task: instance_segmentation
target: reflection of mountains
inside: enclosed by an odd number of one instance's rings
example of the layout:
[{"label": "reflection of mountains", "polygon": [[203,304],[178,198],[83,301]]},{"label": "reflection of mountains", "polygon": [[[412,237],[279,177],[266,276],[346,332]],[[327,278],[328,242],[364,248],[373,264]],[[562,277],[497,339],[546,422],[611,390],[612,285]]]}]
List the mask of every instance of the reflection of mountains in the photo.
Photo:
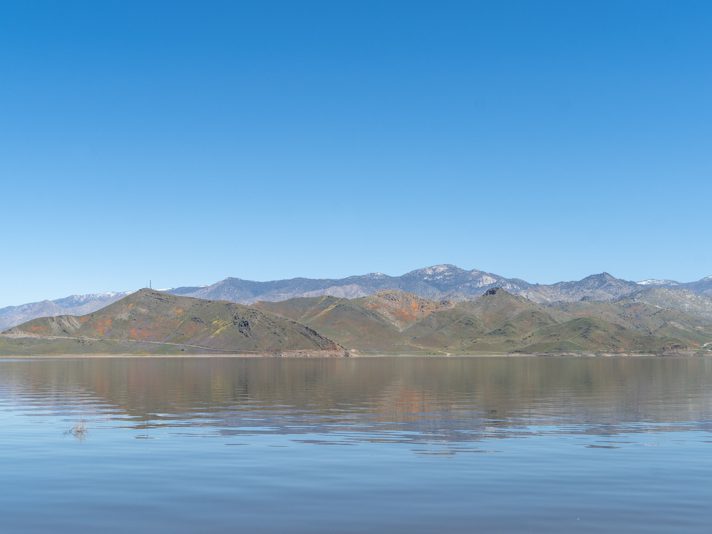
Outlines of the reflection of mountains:
[{"label": "reflection of mountains", "polygon": [[263,431],[292,434],[331,433],[345,440],[375,439],[468,441],[490,436],[500,436],[541,431],[543,426],[565,427],[566,431],[609,432],[648,430],[660,424],[693,423],[695,428],[705,428],[712,415],[712,361],[704,358],[592,358],[464,358],[442,359],[414,358],[383,358],[342,360],[242,359],[95,359],[60,361],[10,361],[0,363],[0,397],[12,396],[17,404],[58,411],[75,409],[104,414],[140,429],[164,426],[198,427],[223,434],[249,434]]}]

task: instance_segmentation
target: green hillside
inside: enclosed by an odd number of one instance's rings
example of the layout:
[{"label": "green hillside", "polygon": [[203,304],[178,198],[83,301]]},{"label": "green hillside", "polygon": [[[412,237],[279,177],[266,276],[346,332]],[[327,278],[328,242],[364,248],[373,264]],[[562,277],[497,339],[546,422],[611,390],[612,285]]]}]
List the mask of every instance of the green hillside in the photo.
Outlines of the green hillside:
[{"label": "green hillside", "polygon": [[542,352],[659,353],[680,350],[697,350],[712,339],[712,328],[703,326],[700,320],[676,311],[663,310],[639,303],[621,302],[585,302],[562,305],[541,305],[499,289],[491,289],[475,300],[454,303],[429,301],[406,293],[391,291],[353,300],[326,297],[294,299],[282,302],[258,302],[255,307],[307,324],[347,347],[365,352],[408,353],[429,353]]}]

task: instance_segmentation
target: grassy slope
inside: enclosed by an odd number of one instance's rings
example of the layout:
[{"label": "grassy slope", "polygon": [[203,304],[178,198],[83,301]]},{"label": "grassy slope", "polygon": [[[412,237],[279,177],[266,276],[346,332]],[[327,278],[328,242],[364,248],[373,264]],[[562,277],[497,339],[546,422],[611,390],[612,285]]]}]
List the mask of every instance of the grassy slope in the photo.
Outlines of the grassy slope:
[{"label": "grassy slope", "polygon": [[701,345],[712,340],[712,324],[698,317],[673,309],[667,309],[628,299],[624,299],[617,302],[583,302],[559,305],[559,309],[576,318],[594,318],[621,326],[645,337],[654,337],[669,340],[676,340],[681,343],[690,346]]},{"label": "grassy slope", "polygon": [[497,352],[656,352],[686,348],[695,349],[712,340],[712,328],[702,328],[697,320],[679,313],[640,304],[591,302],[557,306],[540,305],[500,290],[475,300],[454,304],[429,302],[410,295],[390,292],[360,299],[348,300],[329,297],[296,299],[278,303],[258,303],[258,307],[303,322],[328,335],[347,347],[369,352],[425,352],[444,353]]},{"label": "grassy slope", "polygon": [[[203,349],[224,352],[266,352],[296,350],[338,350],[338,345],[304,325],[245,306],[225,302],[207,301],[184,297],[178,297],[150,290],[141,290],[97,312],[81,317],[66,316],[33,320],[10,331],[17,335],[24,334],[59,338],[44,343],[36,342],[39,350],[62,353],[64,346],[76,347],[70,337],[93,343],[95,349],[108,352],[164,352],[183,347],[192,352],[199,352]],[[6,352],[17,348],[17,342],[5,337],[0,345],[0,351]]]},{"label": "grassy slope", "polygon": [[96,340],[81,338],[52,339],[28,337],[8,337],[0,336],[0,355],[20,356],[33,355],[61,355],[104,354],[193,354],[213,353],[220,354],[225,352],[208,349],[186,346],[140,342],[125,340]]}]

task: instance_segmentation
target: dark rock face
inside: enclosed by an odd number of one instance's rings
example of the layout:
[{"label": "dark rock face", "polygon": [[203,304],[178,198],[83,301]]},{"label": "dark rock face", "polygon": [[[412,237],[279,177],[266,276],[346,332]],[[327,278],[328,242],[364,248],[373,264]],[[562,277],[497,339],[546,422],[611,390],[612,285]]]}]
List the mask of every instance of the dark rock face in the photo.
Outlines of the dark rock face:
[{"label": "dark rock face", "polygon": [[240,319],[233,323],[237,326],[239,332],[246,337],[250,335],[251,331],[250,322],[246,319]]}]

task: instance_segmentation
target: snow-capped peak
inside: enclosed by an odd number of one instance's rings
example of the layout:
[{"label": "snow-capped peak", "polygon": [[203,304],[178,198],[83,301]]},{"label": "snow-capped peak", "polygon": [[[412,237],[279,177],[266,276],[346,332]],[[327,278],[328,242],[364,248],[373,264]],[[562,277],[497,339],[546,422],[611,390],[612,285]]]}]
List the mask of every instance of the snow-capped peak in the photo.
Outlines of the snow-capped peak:
[{"label": "snow-capped peak", "polygon": [[679,283],[675,281],[670,280],[658,279],[645,279],[647,280],[638,281],[636,284],[646,286],[656,286],[675,285],[679,285]]},{"label": "snow-capped peak", "polygon": [[450,278],[456,274],[459,270],[456,266],[448,264],[440,264],[421,269],[413,273],[422,276],[424,280],[440,280]]},{"label": "snow-capped peak", "polygon": [[440,274],[451,271],[453,267],[450,265],[445,264],[437,265],[425,268],[422,272],[427,275]]}]

